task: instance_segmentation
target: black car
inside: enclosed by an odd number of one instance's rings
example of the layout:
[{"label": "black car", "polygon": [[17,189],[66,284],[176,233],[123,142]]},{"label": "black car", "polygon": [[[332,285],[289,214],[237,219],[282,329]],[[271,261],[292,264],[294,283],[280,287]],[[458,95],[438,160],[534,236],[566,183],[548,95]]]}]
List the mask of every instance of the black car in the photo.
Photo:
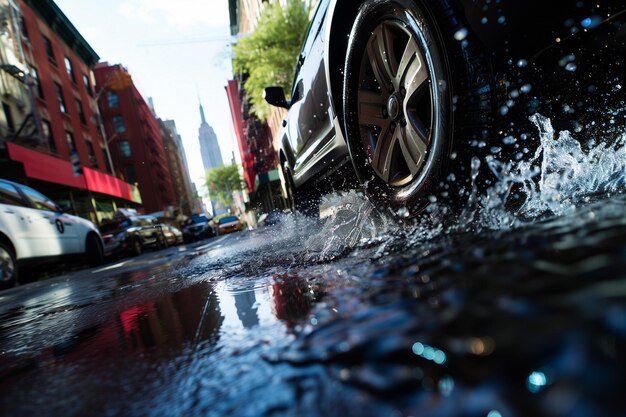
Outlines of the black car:
[{"label": "black car", "polygon": [[136,256],[142,254],[145,248],[154,248],[159,249],[168,247],[167,240],[163,230],[163,226],[156,217],[145,215],[138,215],[136,216],[118,217],[111,221],[103,224],[100,229],[104,243],[105,253],[108,256],[118,254],[124,254]]},{"label": "black car", "polygon": [[626,3],[604,0],[584,0],[563,2],[472,0],[393,0],[365,1],[319,0],[299,56],[289,102],[281,87],[268,87],[264,93],[268,103],[289,109],[281,139],[280,160],[291,204],[301,207],[346,178],[341,171],[354,172],[368,197],[397,216],[416,215],[434,198],[449,201],[451,207],[462,207],[470,194],[472,180],[478,175],[477,184],[485,188],[492,179],[483,162],[487,156],[510,160],[528,152],[529,144],[520,144],[521,140],[538,131],[528,118],[536,113],[550,119],[555,130],[570,130],[585,139],[598,135],[597,129],[610,123],[623,92],[626,46]]},{"label": "black car", "polygon": [[197,240],[215,236],[215,232],[212,227],[210,223],[211,219],[209,219],[206,215],[202,214],[194,214],[184,223],[182,230],[185,243],[186,242],[192,242]]}]

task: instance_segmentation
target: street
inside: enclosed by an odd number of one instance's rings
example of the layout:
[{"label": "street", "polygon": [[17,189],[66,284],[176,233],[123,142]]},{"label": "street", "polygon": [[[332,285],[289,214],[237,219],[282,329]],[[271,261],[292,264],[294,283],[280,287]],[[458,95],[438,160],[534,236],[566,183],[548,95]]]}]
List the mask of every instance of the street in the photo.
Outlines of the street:
[{"label": "street", "polygon": [[377,416],[416,415],[436,416],[621,415],[626,411],[620,396],[624,389],[626,322],[625,300],[626,202],[623,197],[600,201],[565,215],[506,230],[470,232],[438,230],[418,224],[400,227],[377,219],[368,203],[353,196],[340,199],[340,209],[321,221],[286,214],[279,225],[210,239],[191,245],[147,253],[139,257],[22,286],[0,293],[0,378],[2,415],[104,415]]}]

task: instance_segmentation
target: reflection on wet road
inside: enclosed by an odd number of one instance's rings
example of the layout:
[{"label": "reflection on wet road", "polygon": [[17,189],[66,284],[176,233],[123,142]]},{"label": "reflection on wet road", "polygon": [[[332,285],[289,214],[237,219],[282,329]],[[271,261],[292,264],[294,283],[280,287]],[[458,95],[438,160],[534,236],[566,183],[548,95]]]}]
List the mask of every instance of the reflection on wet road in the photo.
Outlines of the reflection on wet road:
[{"label": "reflection on wet road", "polygon": [[[624,415],[626,408],[620,394],[626,389],[626,198],[612,198],[560,217],[505,231],[434,233],[416,228],[398,229],[372,219],[362,222],[341,212],[322,223],[287,215],[279,226],[231,235],[217,243],[204,247],[199,255],[119,273],[102,272],[0,293],[0,412],[4,415],[90,415],[387,416],[414,415],[435,416]],[[345,204],[360,212],[357,200]]]}]

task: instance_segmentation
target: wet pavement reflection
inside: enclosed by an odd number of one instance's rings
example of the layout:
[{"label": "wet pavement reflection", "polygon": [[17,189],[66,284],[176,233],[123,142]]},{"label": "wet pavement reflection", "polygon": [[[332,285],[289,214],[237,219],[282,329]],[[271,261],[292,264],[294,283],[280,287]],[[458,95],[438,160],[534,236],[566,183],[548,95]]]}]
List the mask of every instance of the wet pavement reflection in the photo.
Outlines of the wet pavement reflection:
[{"label": "wet pavement reflection", "polygon": [[[626,198],[612,198],[559,217],[511,230],[427,235],[410,231],[389,230],[375,238],[365,232],[348,247],[329,247],[328,233],[337,236],[337,228],[326,223],[316,228],[304,219],[285,219],[281,226],[232,235],[199,256],[168,265],[91,279],[71,279],[31,288],[23,287],[0,295],[0,411],[2,415],[39,415],[344,416],[530,416],[620,416],[626,412],[621,394],[626,388]],[[343,216],[339,227],[347,227]]]}]

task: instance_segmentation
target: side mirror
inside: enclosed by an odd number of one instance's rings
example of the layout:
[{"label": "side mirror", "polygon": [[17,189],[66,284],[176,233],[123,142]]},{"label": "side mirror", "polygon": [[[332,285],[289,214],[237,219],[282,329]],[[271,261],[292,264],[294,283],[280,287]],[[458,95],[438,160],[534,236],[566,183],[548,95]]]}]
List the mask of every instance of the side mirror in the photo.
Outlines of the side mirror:
[{"label": "side mirror", "polygon": [[289,105],[286,100],[284,91],[282,87],[276,86],[266,87],[264,90],[264,100],[271,105],[288,109]]},{"label": "side mirror", "polygon": [[63,201],[59,203],[56,203],[57,211],[61,213],[66,213],[72,210],[70,209],[72,208],[70,203],[66,201]]}]

